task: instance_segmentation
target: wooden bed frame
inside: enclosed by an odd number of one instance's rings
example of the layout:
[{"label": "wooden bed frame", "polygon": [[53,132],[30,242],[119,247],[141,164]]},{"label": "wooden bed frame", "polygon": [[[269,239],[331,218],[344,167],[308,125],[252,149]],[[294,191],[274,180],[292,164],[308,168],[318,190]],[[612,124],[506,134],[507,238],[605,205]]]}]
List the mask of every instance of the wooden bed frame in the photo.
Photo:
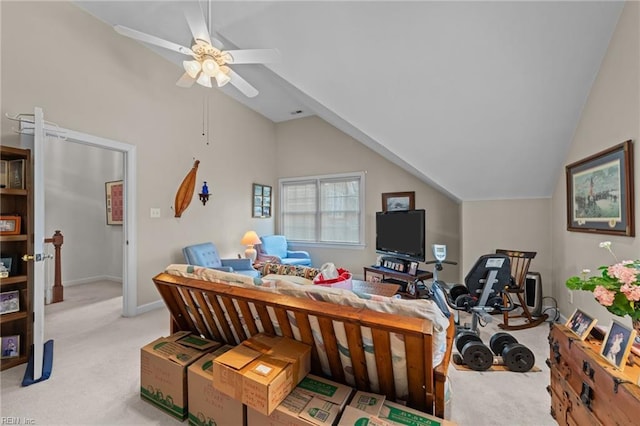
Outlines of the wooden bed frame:
[{"label": "wooden bed frame", "polygon": [[[293,313],[300,331],[300,341],[312,345],[312,374],[326,376],[322,371],[309,320],[310,315],[317,318],[327,354],[331,373],[330,379],[345,384],[344,374],[334,330],[334,322],[342,323],[345,329],[356,382],[355,386],[358,390],[371,391],[368,376],[360,326],[369,327],[372,333],[380,392],[392,400],[396,400],[396,392],[390,347],[390,333],[400,334],[404,337],[409,391],[407,406],[444,418],[445,414],[445,382],[450,359],[455,328],[452,321],[447,332],[447,349],[442,363],[434,369],[432,359],[432,325],[430,320],[372,311],[368,309],[350,307],[247,288],[162,273],[152,279],[171,314],[171,332],[188,330],[208,338],[234,345],[239,343],[236,338],[243,340],[259,332],[250,310],[251,303],[255,308],[266,333],[275,334],[275,329],[268,312],[268,307],[274,311],[283,335],[295,339],[286,311]],[[223,308],[229,313],[230,322],[226,319]],[[249,331],[249,336],[244,330],[243,323]],[[205,305],[209,309],[199,309]]]}]

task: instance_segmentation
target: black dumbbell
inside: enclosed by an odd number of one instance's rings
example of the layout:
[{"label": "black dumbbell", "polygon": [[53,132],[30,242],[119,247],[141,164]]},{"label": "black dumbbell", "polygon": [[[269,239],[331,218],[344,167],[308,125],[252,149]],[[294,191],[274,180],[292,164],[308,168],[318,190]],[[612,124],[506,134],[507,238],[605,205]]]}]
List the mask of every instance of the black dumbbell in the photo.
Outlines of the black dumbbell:
[{"label": "black dumbbell", "polygon": [[493,335],[490,340],[490,347],[494,354],[498,356],[501,356],[504,364],[510,371],[519,372],[527,372],[535,365],[535,357],[532,351],[525,346],[518,343],[517,339],[508,333],[500,332]]},{"label": "black dumbbell", "polygon": [[463,285],[455,285],[449,292],[450,298],[458,309],[463,310],[468,310],[470,307],[475,306],[476,299],[470,294],[468,288]]},{"label": "black dumbbell", "polygon": [[463,363],[475,371],[485,371],[490,368],[493,363],[493,354],[490,349],[486,346],[475,332],[471,331],[462,331],[456,335],[456,347],[461,354]]}]

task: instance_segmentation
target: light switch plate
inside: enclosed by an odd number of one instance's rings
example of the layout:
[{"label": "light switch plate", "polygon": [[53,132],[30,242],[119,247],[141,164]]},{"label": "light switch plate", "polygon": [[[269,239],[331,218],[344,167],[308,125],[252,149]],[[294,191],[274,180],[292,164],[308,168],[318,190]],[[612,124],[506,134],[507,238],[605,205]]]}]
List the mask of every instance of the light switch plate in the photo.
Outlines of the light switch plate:
[{"label": "light switch plate", "polygon": [[159,218],[161,217],[161,213],[160,208],[151,208],[150,211],[150,217],[153,218]]}]

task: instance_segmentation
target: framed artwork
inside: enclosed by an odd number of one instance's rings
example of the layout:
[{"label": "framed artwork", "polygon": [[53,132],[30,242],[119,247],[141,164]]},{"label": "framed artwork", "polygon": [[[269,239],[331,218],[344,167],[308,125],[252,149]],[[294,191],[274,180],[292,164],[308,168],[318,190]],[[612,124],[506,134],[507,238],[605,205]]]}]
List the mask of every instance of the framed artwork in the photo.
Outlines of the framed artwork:
[{"label": "framed artwork", "polygon": [[8,161],[6,160],[0,160],[0,188],[6,188],[8,184]]},{"label": "framed artwork", "polygon": [[392,193],[382,193],[382,212],[390,211],[415,210],[415,192],[396,192]]},{"label": "framed artwork", "polygon": [[10,335],[8,336],[3,336],[1,339],[1,358],[14,358],[19,357],[20,353],[20,335]]},{"label": "framed artwork", "polygon": [[0,314],[4,314],[16,312],[20,311],[19,294],[19,290],[11,291],[0,293]]},{"label": "framed artwork", "polygon": [[267,218],[271,217],[272,195],[272,187],[267,185],[258,184],[254,183],[253,186],[252,197],[253,201],[252,208],[252,217],[257,218]]},{"label": "framed artwork", "polygon": [[601,355],[617,368],[623,370],[628,356],[635,338],[636,332],[613,319],[611,325],[605,337],[601,351]]},{"label": "framed artwork", "polygon": [[106,209],[107,225],[122,225],[123,223],[124,210],[123,197],[123,180],[105,182],[106,200]]},{"label": "framed artwork", "polygon": [[628,140],[611,148],[566,166],[567,206],[567,231],[598,233],[626,236],[635,236],[634,218],[633,151],[632,141]]},{"label": "framed artwork", "polygon": [[0,235],[19,235],[21,232],[21,216],[10,216],[0,216]]},{"label": "framed artwork", "polygon": [[580,337],[581,340],[585,340],[588,335],[597,322],[597,319],[590,316],[579,309],[576,309],[569,319],[565,325],[573,332]]}]

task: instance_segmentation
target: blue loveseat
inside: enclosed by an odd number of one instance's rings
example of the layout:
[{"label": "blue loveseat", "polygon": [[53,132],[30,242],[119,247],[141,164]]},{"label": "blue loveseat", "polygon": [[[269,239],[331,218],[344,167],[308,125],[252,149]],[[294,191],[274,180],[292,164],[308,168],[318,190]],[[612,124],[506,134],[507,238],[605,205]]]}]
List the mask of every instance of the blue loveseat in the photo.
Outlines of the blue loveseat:
[{"label": "blue loveseat", "polygon": [[194,245],[187,246],[182,249],[186,262],[191,265],[200,266],[227,272],[232,272],[253,277],[259,277],[261,273],[252,267],[251,259],[221,259],[216,247],[213,243],[208,242]]},{"label": "blue loveseat", "polygon": [[287,239],[284,235],[271,235],[267,236],[261,236],[260,239],[262,243],[259,247],[259,260],[264,260],[288,265],[311,266],[311,260],[308,252],[299,250],[297,251],[289,250]]}]

